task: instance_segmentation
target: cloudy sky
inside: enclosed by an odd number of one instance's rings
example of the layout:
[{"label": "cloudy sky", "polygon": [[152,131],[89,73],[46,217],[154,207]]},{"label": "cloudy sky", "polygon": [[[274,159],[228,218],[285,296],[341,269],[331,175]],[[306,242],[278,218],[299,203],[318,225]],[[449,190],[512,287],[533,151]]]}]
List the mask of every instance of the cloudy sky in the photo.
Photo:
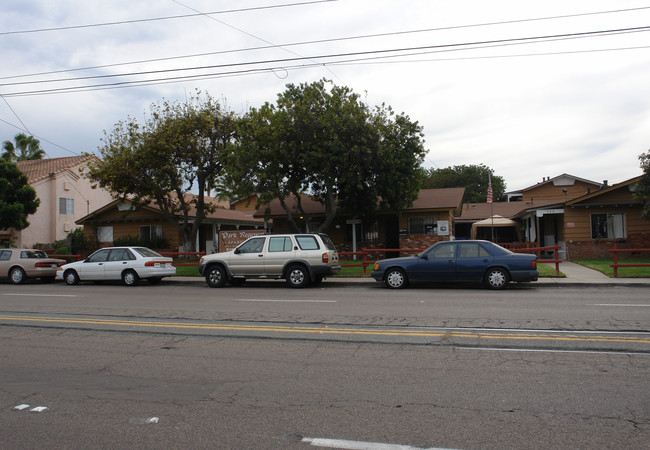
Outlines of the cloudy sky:
[{"label": "cloudy sky", "polygon": [[237,114],[276,98],[288,82],[296,84],[326,78],[359,92],[370,105],[385,103],[424,126],[428,154],[424,166],[437,168],[465,164],[486,164],[506,180],[508,191],[523,188],[539,181],[565,173],[595,181],[619,182],[641,174],[637,157],[650,149],[650,2],[637,0],[525,2],[521,1],[441,0],[239,0],[235,1],[177,0],[139,1],[3,0],[0,29],[0,140],[10,140],[22,130],[37,136],[50,158],[97,151],[104,132],[129,116],[142,118],[151,103],[164,99],[181,101],[197,88],[219,99]]}]

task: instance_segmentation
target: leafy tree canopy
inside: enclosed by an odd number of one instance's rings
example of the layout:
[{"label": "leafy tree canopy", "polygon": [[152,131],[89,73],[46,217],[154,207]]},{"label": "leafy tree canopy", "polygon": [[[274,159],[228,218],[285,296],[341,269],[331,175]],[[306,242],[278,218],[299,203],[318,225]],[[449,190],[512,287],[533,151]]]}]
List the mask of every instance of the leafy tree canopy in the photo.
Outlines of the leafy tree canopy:
[{"label": "leafy tree canopy", "polygon": [[30,224],[27,220],[27,216],[36,212],[39,205],[40,201],[36,196],[35,190],[29,185],[27,177],[21,172],[15,164],[0,157],[0,229],[5,229],[12,228],[19,230],[26,228]]},{"label": "leafy tree canopy", "polygon": [[505,192],[506,184],[502,176],[495,176],[492,169],[482,164],[478,165],[460,165],[439,169],[433,168],[427,171],[427,175],[423,187],[426,188],[443,188],[466,187],[465,202],[472,203],[482,203],[486,202],[489,178],[491,178],[493,193],[493,197],[495,201],[501,197]]},{"label": "leafy tree canopy", "polygon": [[640,165],[643,171],[643,174],[637,185],[636,194],[638,197],[644,200],[642,215],[645,219],[650,219],[650,151],[646,152],[646,153],[639,155]]},{"label": "leafy tree canopy", "polygon": [[19,133],[14,137],[15,144],[8,140],[3,142],[4,153],[2,155],[3,159],[14,162],[17,161],[34,160],[41,159],[45,156],[45,152],[40,146],[40,141],[32,136],[28,136],[23,133]]},{"label": "leafy tree canopy", "polygon": [[[183,238],[184,249],[194,249],[198,230],[207,213],[213,211],[215,206],[205,203],[204,198],[217,186],[217,182],[223,174],[222,154],[234,143],[236,119],[233,113],[224,111],[219,103],[208,95],[204,99],[199,91],[184,103],[163,102],[151,105],[149,118],[142,124],[131,118],[118,123],[110,133],[105,132],[104,145],[99,148],[102,161],[91,164],[88,177],[110,191],[118,198],[127,198],[139,204],[154,203],[159,206],[170,223],[174,224]],[[194,191],[199,195],[190,195]]]},{"label": "leafy tree canopy", "polygon": [[301,194],[307,193],[325,206],[326,216],[318,231],[327,231],[339,210],[359,216],[375,211],[379,201],[381,206],[399,210],[411,204],[417,196],[423,176],[421,165],[424,155],[422,128],[403,114],[395,114],[391,108],[383,105],[371,109],[349,88],[336,86],[324,79],[310,84],[287,85],[285,91],[278,95],[276,104],[267,103],[259,108],[250,110],[243,119],[240,128],[240,145],[233,148],[229,158],[227,182],[234,194],[244,197],[255,193],[259,194],[258,206],[278,197],[285,210],[295,231],[297,227],[286,201],[291,196],[296,197],[301,215],[308,218],[300,203]]}]

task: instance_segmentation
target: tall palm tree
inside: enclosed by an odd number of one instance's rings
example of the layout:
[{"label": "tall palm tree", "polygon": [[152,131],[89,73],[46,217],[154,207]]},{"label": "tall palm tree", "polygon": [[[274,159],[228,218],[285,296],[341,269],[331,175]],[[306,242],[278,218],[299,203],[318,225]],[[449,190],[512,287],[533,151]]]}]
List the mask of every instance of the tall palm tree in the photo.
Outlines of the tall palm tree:
[{"label": "tall palm tree", "polygon": [[15,145],[10,141],[3,141],[3,149],[6,151],[2,154],[2,158],[14,162],[19,161],[43,159],[45,152],[40,146],[40,141],[32,136],[28,136],[24,133],[20,133],[15,136]]}]

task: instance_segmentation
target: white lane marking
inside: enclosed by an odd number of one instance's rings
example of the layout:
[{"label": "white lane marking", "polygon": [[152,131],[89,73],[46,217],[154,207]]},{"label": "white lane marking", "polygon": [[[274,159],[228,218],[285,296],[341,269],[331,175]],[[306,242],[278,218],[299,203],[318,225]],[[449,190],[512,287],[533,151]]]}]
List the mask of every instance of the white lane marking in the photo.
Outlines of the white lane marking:
[{"label": "white lane marking", "polygon": [[312,446],[317,447],[323,447],[341,449],[364,450],[445,450],[445,449],[433,447],[424,449],[407,445],[391,444],[357,441],[337,439],[317,438],[313,438],[303,437],[302,442],[308,443]]},{"label": "white lane marking", "polygon": [[271,299],[235,299],[236,301],[243,302],[269,302],[292,303],[338,303],[334,300],[293,300]]},{"label": "white lane marking", "polygon": [[650,304],[589,304],[586,306],[608,306],[633,307],[650,307]]},{"label": "white lane marking", "polygon": [[594,354],[603,354],[610,355],[614,354],[621,355],[627,355],[650,356],[650,353],[643,352],[625,351],[611,350],[613,351],[600,351],[578,350],[564,350],[542,349],[507,348],[476,347],[454,347],[454,350],[469,350],[480,351],[503,352],[527,352],[550,353],[562,353],[585,354],[591,355]]},{"label": "white lane marking", "polygon": [[69,294],[39,294],[17,293],[4,293],[1,295],[8,296],[23,296],[44,297],[77,297],[77,295]]}]

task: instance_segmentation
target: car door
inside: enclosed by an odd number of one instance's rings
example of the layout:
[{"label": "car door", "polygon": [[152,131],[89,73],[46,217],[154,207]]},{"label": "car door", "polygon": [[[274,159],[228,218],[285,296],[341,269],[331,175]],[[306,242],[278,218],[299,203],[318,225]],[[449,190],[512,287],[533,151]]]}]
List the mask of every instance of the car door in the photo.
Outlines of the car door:
[{"label": "car door", "polygon": [[269,240],[267,251],[264,257],[265,274],[272,276],[278,276],[282,275],[284,265],[288,260],[292,258],[295,253],[294,244],[290,236],[271,236]]},{"label": "car door", "polygon": [[480,282],[485,272],[492,262],[492,256],[478,242],[459,242],[458,247],[456,263],[456,276],[458,281]]},{"label": "car door", "polygon": [[108,258],[111,249],[103,249],[97,251],[89,256],[82,264],[75,268],[81,280],[104,280],[104,266]]},{"label": "car door", "polygon": [[450,282],[456,280],[456,242],[443,242],[435,245],[419,257],[418,263],[414,265],[409,275],[414,281],[431,282]]},{"label": "car door", "polygon": [[11,260],[12,252],[11,250],[0,250],[0,277],[8,277],[10,268],[12,264]]},{"label": "car door", "polygon": [[104,271],[105,279],[112,280],[117,280],[121,279],[122,272],[131,265],[131,262],[136,259],[129,250],[125,248],[120,248],[118,249],[111,249],[106,262],[104,264]]},{"label": "car door", "polygon": [[256,237],[248,240],[235,249],[228,263],[230,270],[233,275],[244,276],[258,276],[264,274],[265,255],[264,250],[266,241],[266,237]]}]

